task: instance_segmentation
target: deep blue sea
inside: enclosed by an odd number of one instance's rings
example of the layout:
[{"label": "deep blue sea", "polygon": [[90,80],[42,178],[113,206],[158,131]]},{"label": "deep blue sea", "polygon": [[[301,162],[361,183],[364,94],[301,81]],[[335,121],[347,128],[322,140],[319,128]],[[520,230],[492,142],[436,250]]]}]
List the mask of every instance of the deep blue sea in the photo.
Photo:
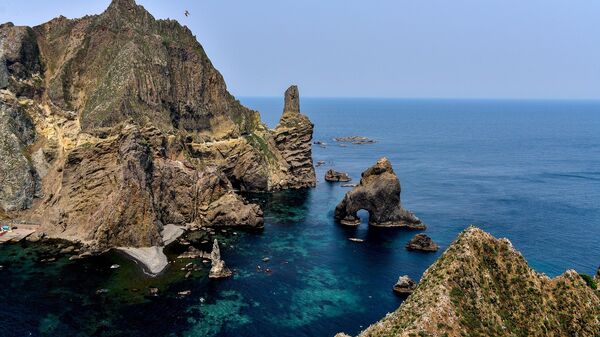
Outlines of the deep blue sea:
[{"label": "deep blue sea", "polygon": [[[400,274],[407,274],[417,281],[462,229],[473,223],[496,236],[509,238],[534,268],[553,277],[571,268],[592,275],[600,263],[600,101],[427,100],[302,98],[301,109],[315,123],[315,139],[328,143],[327,147],[313,147],[313,160],[327,163],[317,169],[318,183],[316,189],[247,196],[263,205],[266,217],[265,231],[222,234],[222,256],[236,274],[230,280],[208,281],[205,268],[186,280],[177,262],[158,278],[146,278],[135,264],[114,253],[73,263],[63,257],[52,263],[38,262],[51,248],[44,245],[21,244],[0,246],[0,332],[0,336],[331,336],[340,331],[355,334],[399,306],[403,299],[390,290]],[[390,159],[402,185],[402,204],[429,225],[426,231],[443,249],[429,254],[405,251],[405,243],[419,231],[368,228],[365,217],[358,228],[344,228],[333,221],[332,211],[348,189],[322,180],[328,168],[348,172],[357,183],[361,173],[383,155]],[[272,128],[279,119],[283,103],[281,98],[243,98],[242,103],[261,112],[264,121]],[[339,146],[332,137],[361,135],[377,140],[376,144]],[[148,286],[160,287],[160,296],[147,296]],[[179,299],[176,292],[190,289],[193,295]],[[350,242],[349,237],[364,238],[364,243]],[[119,269],[108,268],[114,262],[123,266]],[[96,294],[97,289],[109,289],[106,294]]]}]

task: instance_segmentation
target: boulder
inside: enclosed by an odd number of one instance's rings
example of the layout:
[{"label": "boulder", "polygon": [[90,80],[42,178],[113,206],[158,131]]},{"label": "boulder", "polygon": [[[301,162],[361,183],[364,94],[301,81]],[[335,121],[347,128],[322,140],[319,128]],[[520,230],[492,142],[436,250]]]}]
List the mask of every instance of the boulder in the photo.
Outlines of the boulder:
[{"label": "boulder", "polygon": [[384,157],[378,160],[375,165],[363,172],[359,184],[346,194],[344,198],[337,206],[335,210],[335,219],[345,225],[356,225],[360,224],[360,220],[357,214],[359,210],[363,209],[369,212],[369,225],[385,227],[404,227],[414,229],[425,229],[426,225],[410,211],[404,209],[401,205],[400,197],[401,189],[399,180],[394,172],[391,164],[388,159]]},{"label": "boulder", "polygon": [[404,276],[400,276],[397,282],[394,286],[393,288],[394,292],[398,293],[399,294],[410,294],[416,289],[417,285],[409,276],[405,275]]},{"label": "boulder", "polygon": [[324,179],[329,182],[347,182],[352,181],[350,177],[347,173],[341,172],[336,171],[332,169],[329,169],[326,173]]},{"label": "boulder", "polygon": [[439,247],[430,237],[425,234],[421,233],[416,235],[410,240],[406,246],[407,250],[413,250],[420,251],[431,252],[438,251]]}]

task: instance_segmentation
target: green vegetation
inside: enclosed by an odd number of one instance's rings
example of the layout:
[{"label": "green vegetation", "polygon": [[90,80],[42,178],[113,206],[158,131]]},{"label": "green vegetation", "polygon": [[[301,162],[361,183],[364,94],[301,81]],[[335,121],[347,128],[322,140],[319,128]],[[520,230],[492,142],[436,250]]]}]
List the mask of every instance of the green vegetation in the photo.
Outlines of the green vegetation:
[{"label": "green vegetation", "polygon": [[589,287],[595,290],[597,290],[597,283],[592,276],[583,273],[579,273],[579,275],[586,283]]}]

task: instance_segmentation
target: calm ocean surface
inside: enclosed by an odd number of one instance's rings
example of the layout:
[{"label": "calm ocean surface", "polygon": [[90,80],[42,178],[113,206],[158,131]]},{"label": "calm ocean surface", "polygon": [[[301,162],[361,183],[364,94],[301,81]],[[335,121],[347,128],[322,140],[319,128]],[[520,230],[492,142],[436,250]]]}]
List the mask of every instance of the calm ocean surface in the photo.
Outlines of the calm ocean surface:
[{"label": "calm ocean surface", "polygon": [[[313,147],[313,159],[327,162],[317,169],[318,185],[316,189],[247,196],[264,206],[266,220],[264,233],[241,232],[222,238],[224,259],[235,272],[233,279],[209,282],[206,269],[196,273],[192,279],[185,279],[179,265],[172,265],[163,275],[153,279],[143,276],[135,264],[114,253],[87,260],[70,262],[65,257],[49,264],[37,262],[50,249],[42,245],[0,245],[0,332],[0,336],[332,336],[337,332],[356,333],[398,307],[403,299],[390,291],[398,276],[407,274],[416,280],[466,226],[473,223],[496,236],[509,238],[536,270],[554,277],[570,268],[593,275],[600,262],[600,101],[490,101],[361,99],[331,99],[301,98],[301,109],[315,124],[315,139],[328,143],[327,148]],[[389,157],[401,181],[403,204],[429,225],[426,233],[442,246],[441,252],[426,254],[405,251],[404,245],[417,231],[369,228],[365,223],[355,229],[341,227],[332,221],[332,211],[348,189],[322,181],[328,167],[348,172],[357,183],[361,172],[382,156]],[[243,98],[242,103],[261,112],[264,122],[275,127],[283,106],[282,98]],[[376,140],[377,144],[340,146],[331,140],[333,136],[363,135]],[[146,297],[149,285],[161,288],[160,297]],[[192,296],[177,299],[178,291],[191,289]],[[347,241],[349,237],[364,238],[364,244]],[[122,264],[120,269],[110,270],[112,263]],[[97,295],[97,289],[109,289],[107,294]],[[267,264],[262,257],[271,257]]]}]

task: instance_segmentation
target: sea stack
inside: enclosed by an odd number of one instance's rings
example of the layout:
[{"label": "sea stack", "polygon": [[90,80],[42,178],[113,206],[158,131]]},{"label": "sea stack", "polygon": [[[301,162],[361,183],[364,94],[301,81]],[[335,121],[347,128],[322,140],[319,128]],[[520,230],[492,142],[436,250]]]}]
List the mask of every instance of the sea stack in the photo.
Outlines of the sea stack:
[{"label": "sea stack", "polygon": [[225,262],[221,259],[219,246],[216,238],[213,244],[213,248],[210,257],[212,265],[209,274],[209,278],[217,279],[220,278],[226,278],[231,276],[232,272],[226,267]]},{"label": "sea stack", "polygon": [[312,158],[312,144],[313,130],[314,126],[307,116],[300,113],[299,91],[297,85],[292,85],[286,90],[284,100],[284,111],[279,123],[273,131],[276,146],[285,160],[288,164],[288,174],[291,178],[288,187],[293,188],[315,187],[316,183],[316,178]]},{"label": "sea stack", "polygon": [[439,247],[428,235],[421,233],[416,235],[410,240],[406,246],[407,250],[412,250],[428,252],[433,252],[438,251]]},{"label": "sea stack", "polygon": [[404,227],[414,229],[425,229],[426,225],[411,212],[402,208],[400,198],[401,189],[399,180],[394,172],[391,164],[387,158],[383,157],[373,166],[362,173],[360,183],[345,195],[344,199],[338,204],[335,210],[335,219],[345,225],[356,225],[360,224],[360,220],[357,214],[359,210],[363,209],[369,212],[369,225],[384,227]]}]

